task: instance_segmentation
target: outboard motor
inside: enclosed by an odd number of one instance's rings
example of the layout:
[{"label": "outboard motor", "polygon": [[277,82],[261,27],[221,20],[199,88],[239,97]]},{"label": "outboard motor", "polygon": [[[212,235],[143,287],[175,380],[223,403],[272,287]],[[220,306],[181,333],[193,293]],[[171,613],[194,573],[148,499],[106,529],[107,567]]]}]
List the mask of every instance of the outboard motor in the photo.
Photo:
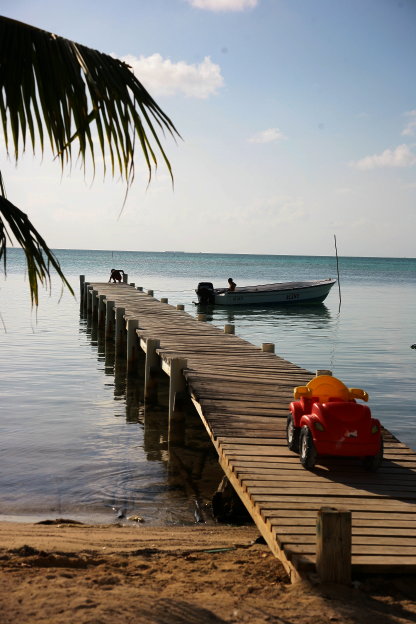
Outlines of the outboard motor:
[{"label": "outboard motor", "polygon": [[209,282],[200,282],[197,287],[196,291],[195,291],[198,297],[198,303],[202,305],[207,305],[215,303],[215,295],[214,291],[213,284]]}]

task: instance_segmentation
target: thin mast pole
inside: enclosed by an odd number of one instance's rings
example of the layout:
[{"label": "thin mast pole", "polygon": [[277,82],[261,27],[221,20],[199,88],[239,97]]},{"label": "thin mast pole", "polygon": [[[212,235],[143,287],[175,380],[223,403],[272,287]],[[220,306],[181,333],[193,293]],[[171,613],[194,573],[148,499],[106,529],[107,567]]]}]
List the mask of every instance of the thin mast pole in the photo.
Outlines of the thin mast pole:
[{"label": "thin mast pole", "polygon": [[338,256],[337,245],[336,236],[334,233],[334,238],[336,257],[336,261],[337,273],[339,292],[339,307],[341,307],[341,291],[340,287],[339,270]]}]

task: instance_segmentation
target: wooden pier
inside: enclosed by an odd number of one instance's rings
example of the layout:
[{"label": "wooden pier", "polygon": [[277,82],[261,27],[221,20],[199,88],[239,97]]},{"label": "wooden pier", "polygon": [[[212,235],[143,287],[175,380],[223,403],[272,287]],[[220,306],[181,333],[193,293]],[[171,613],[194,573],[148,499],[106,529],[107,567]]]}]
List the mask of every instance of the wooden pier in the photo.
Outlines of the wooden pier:
[{"label": "wooden pier", "polygon": [[223,331],[204,321],[203,316],[192,317],[182,307],[169,305],[166,300],[156,301],[152,291],[145,292],[127,284],[87,283],[81,275],[81,307],[106,333],[106,338],[125,345],[128,372],[134,374],[140,348],[145,354],[145,394],[152,392],[152,372],[157,366],[170,376],[169,405],[169,444],[177,442],[182,421],[181,396],[188,393],[218,453],[219,463],[273,553],[281,560],[293,581],[316,570],[323,581],[348,582],[353,573],[416,573],[416,453],[384,429],[384,462],[377,473],[366,472],[359,461],[349,458],[320,458],[313,471],[304,470],[297,455],[289,450],[286,443],[286,418],[294,387],[308,382],[313,374],[275,355],[271,344],[257,347],[235,335],[232,326],[226,325]]}]

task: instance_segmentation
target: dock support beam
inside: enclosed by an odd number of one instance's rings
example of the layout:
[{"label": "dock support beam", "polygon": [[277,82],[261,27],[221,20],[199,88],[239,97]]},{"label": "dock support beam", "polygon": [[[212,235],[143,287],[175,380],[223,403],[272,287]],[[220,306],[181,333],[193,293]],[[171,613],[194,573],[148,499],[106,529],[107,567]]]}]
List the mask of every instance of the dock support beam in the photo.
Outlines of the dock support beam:
[{"label": "dock support beam", "polygon": [[145,402],[157,402],[158,381],[160,365],[159,355],[156,350],[160,348],[160,340],[158,339],[148,338],[146,342],[145,380],[145,393],[144,391]]},{"label": "dock support beam", "polygon": [[87,316],[88,312],[89,298],[89,292],[90,283],[88,282],[84,282],[83,287],[82,306],[81,308],[83,316]]},{"label": "dock support beam", "polygon": [[322,582],[347,584],[351,582],[351,512],[328,507],[323,507],[318,511],[316,529],[317,537],[316,568],[321,581]]},{"label": "dock support beam", "polygon": [[106,300],[106,304],[105,327],[105,337],[108,341],[112,336],[114,332],[115,319],[115,315],[114,311],[115,303],[114,301]]},{"label": "dock support beam", "polygon": [[116,334],[115,338],[116,350],[120,350],[124,346],[125,336],[125,321],[124,316],[125,312],[125,308],[117,307],[116,310]]},{"label": "dock support beam", "polygon": [[80,308],[81,312],[83,312],[84,306],[84,297],[85,287],[84,289],[85,281],[85,275],[80,275]]},{"label": "dock support beam", "polygon": [[105,304],[106,295],[100,294],[98,300],[98,328],[102,330],[105,326],[106,302]]},{"label": "dock support beam", "polygon": [[226,324],[224,327],[224,333],[227,334],[235,334],[235,326],[231,324]]},{"label": "dock support beam", "polygon": [[170,363],[169,405],[168,445],[184,445],[184,439],[185,409],[184,402],[186,384],[185,379],[182,371],[187,368],[187,359],[181,358],[173,358]]},{"label": "dock support beam", "polygon": [[87,315],[90,315],[92,312],[92,287],[89,283],[87,287],[86,298],[86,309]]},{"label": "dock support beam", "polygon": [[93,323],[97,323],[98,319],[98,300],[97,295],[98,297],[98,291],[93,289],[92,292],[92,309],[91,311]]},{"label": "dock support beam", "polygon": [[139,323],[138,319],[127,319],[127,370],[128,374],[132,374],[134,371],[137,364],[138,354],[138,337],[136,331],[139,327]]}]

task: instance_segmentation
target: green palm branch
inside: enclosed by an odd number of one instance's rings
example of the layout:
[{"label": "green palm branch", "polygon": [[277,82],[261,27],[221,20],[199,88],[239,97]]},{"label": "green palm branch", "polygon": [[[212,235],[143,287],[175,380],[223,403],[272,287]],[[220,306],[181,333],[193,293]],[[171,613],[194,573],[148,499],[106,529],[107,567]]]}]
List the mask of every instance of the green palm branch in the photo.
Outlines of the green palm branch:
[{"label": "green palm branch", "polygon": [[[128,190],[135,177],[134,158],[138,144],[147,165],[149,180],[158,163],[157,154],[165,164],[173,181],[171,166],[158,135],[168,133],[174,138],[180,136],[173,124],[135,76],[127,64],[108,55],[32,26],[0,16],[0,113],[6,151],[17,162],[29,141],[34,152],[40,149],[42,155],[47,141],[62,167],[72,164],[75,153],[85,169],[89,157],[95,172],[96,149],[101,155],[107,173],[106,161],[110,163],[111,175],[120,174],[125,181]],[[65,285],[71,290],[56,258],[23,212],[7,200],[3,180],[0,173],[0,255],[6,272],[6,242],[11,240],[10,231],[24,250],[26,255],[32,303],[38,304],[38,283],[50,283],[50,267],[54,268]],[[94,142],[94,135],[98,136],[98,148]]]}]

